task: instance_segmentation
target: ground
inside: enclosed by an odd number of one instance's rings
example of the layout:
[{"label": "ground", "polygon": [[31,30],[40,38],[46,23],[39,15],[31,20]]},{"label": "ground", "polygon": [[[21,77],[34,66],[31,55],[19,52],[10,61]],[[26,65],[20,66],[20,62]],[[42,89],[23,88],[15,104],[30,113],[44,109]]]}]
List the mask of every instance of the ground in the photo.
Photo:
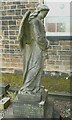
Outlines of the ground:
[{"label": "ground", "polygon": [[70,100],[65,100],[67,101],[63,100],[55,100],[54,102],[56,106],[59,110],[60,112],[60,116],[61,114],[62,118],[67,118],[67,120],[72,120],[71,117],[72,119],[70,108],[71,108],[71,104]]},{"label": "ground", "polygon": [[[55,76],[51,75],[53,76],[43,76],[42,79],[42,85],[46,86],[44,87],[47,88],[49,92],[58,92],[71,93],[71,86],[70,88],[71,84],[71,81],[70,81],[72,77],[72,76],[65,76],[67,75],[59,76]],[[12,88],[16,88],[19,89],[22,85],[23,81],[22,74],[2,74],[2,80],[0,82],[4,82],[10,84],[11,89]],[[57,99],[59,100],[54,100],[54,102],[57,107],[60,111],[61,116],[64,118],[69,118],[66,120],[69,120],[70,117],[70,120],[71,120],[70,111],[70,109],[71,105],[70,100],[65,100],[67,101],[63,100],[61,100]],[[0,118],[4,115],[4,111],[0,111]],[[14,94],[8,93],[12,96],[10,97],[14,97]]]},{"label": "ground", "polygon": [[[48,91],[54,92],[58,91],[56,92],[71,92],[71,87],[70,86],[71,82],[70,81],[72,78],[72,76],[63,75],[59,76],[60,75],[55,76],[51,75],[53,76],[49,75],[45,76],[46,75],[42,76],[42,80],[41,81],[42,85],[46,86],[44,87],[48,89]],[[23,82],[23,77],[22,76],[24,75],[20,74],[2,74],[2,80],[0,80],[0,82],[4,82],[10,84],[11,88],[12,87],[20,88],[22,86]]]}]

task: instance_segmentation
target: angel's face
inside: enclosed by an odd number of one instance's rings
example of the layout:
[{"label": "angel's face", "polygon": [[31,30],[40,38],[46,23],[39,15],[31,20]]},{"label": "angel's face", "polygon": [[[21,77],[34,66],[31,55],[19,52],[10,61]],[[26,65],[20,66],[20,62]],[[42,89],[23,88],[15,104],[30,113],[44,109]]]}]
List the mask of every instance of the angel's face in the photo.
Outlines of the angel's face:
[{"label": "angel's face", "polygon": [[38,18],[41,20],[42,19],[44,19],[48,12],[47,10],[43,10],[39,12],[41,13],[38,14]]}]

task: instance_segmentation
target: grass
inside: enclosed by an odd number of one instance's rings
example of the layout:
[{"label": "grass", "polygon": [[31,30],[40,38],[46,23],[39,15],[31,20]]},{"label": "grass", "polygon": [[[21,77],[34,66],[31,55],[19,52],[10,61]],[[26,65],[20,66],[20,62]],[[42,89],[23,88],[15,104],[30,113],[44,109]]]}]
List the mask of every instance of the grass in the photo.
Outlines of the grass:
[{"label": "grass", "polygon": [[44,77],[42,80],[42,84],[49,90],[47,91],[56,92],[71,92],[70,89],[71,91],[70,86],[70,79],[66,80],[66,77],[64,76],[51,76],[49,77]]},{"label": "grass", "polygon": [[[22,85],[22,81],[23,79],[22,74],[18,74],[8,73],[5,74],[4,72],[2,75],[2,82],[7,83],[12,87],[15,87],[20,88]],[[0,82],[1,82],[1,81],[0,80]]]},{"label": "grass", "polygon": [[[48,91],[53,92],[70,92],[70,79],[66,79],[66,76],[46,76],[42,77],[42,82],[41,80],[42,84],[43,85],[45,86],[46,89],[47,87]],[[7,74],[3,73],[2,76],[2,81],[0,78],[0,82],[2,82],[10,84],[11,88],[12,87],[20,88],[22,86],[23,80],[22,82],[23,79],[22,74],[10,74],[12,73]]]}]

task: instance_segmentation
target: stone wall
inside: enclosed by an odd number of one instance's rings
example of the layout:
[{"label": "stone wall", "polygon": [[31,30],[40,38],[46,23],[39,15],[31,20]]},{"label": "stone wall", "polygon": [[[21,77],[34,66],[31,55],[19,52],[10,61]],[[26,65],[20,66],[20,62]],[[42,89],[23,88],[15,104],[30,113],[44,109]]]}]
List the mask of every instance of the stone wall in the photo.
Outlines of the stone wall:
[{"label": "stone wall", "polygon": [[20,23],[25,12],[29,9],[34,10],[35,8],[38,4],[38,2],[29,2],[31,3],[25,2],[2,2],[1,8],[2,18],[2,71],[7,71],[12,72],[16,69],[22,69],[22,58],[19,46],[19,42],[17,38],[19,29]]},{"label": "stone wall", "polygon": [[[20,52],[19,43],[18,38],[17,40],[18,32],[21,20],[25,12],[30,8],[31,10],[35,10],[34,9],[38,4],[37,0],[36,2],[29,2],[31,3],[25,2],[2,2],[1,6],[0,7],[0,11],[2,15],[0,22],[2,25],[2,33],[0,33],[0,50],[2,50],[2,55],[0,57],[2,57],[2,67],[0,65],[0,68],[2,68],[2,73],[3,72],[13,72],[17,69],[21,69],[22,71],[22,57]],[[71,58],[71,45],[72,41],[68,40],[59,40],[61,41],[57,40],[51,41],[49,39],[50,48],[48,50],[48,59],[45,60],[44,65],[44,70],[51,71],[55,71],[70,72],[70,70],[72,71],[70,60]]]},{"label": "stone wall", "polygon": [[53,41],[53,40],[48,42],[50,42],[50,48],[48,50],[48,59],[45,60],[44,69],[49,71],[53,71],[66,72],[67,73],[68,72],[72,72],[72,55],[71,57],[72,52],[72,48],[71,44],[72,46],[72,41],[70,40],[55,40]]}]

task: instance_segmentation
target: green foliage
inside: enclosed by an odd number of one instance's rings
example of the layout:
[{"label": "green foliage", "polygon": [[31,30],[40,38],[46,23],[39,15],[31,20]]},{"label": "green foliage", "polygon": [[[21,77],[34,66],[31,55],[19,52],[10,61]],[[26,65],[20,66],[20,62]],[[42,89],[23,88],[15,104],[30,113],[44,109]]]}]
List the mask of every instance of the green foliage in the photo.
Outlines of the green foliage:
[{"label": "green foliage", "polygon": [[8,96],[12,99],[10,100],[13,101],[16,96],[16,92],[11,92],[7,91]]}]

